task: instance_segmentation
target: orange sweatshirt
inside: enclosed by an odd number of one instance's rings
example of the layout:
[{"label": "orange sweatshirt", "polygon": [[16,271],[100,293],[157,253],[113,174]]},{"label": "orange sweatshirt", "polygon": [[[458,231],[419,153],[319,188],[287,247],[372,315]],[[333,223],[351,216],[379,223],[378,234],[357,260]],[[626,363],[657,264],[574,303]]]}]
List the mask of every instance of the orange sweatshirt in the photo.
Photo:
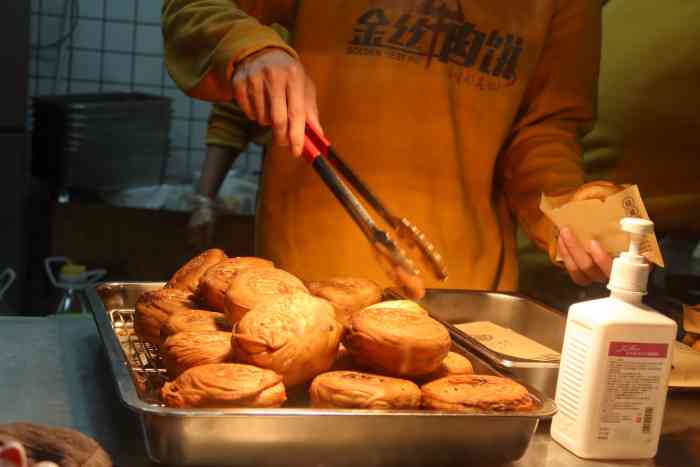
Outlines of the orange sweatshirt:
[{"label": "orange sweatshirt", "polygon": [[[231,78],[238,61],[264,48],[277,47],[297,55],[318,87],[319,112],[327,135],[344,158],[394,211],[411,219],[426,232],[446,258],[451,275],[446,283],[438,283],[426,274],[426,286],[455,288],[513,290],[517,287],[517,263],[514,230],[514,217],[539,246],[553,252],[555,230],[538,209],[541,194],[574,188],[583,182],[579,137],[589,130],[593,120],[600,47],[600,2],[591,0],[302,0],[164,0],[163,21],[167,66],[174,80],[191,96],[212,101],[232,100]],[[309,280],[345,275],[371,278],[384,285],[388,282],[360,231],[306,162],[290,157],[285,148],[271,148],[264,163],[256,240],[257,253],[274,261],[278,266]],[[292,49],[268,24],[293,25]]]}]

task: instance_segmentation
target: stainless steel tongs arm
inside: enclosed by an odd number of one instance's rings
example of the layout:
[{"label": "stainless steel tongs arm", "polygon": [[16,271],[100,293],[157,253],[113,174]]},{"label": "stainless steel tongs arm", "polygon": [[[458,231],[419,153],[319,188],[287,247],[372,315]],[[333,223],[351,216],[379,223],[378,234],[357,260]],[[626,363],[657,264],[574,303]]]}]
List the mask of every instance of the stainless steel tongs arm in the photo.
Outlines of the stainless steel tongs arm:
[{"label": "stainless steel tongs arm", "polygon": [[352,192],[336,174],[323,157],[315,157],[311,163],[319,175],[360,228],[368,240],[378,252],[388,257],[390,261],[404,269],[411,274],[416,275],[420,273],[413,263],[401,250],[388,233],[378,227],[362,204],[357,199]]},{"label": "stainless steel tongs arm", "polygon": [[368,203],[397,233],[403,239],[409,242],[418,249],[433,273],[438,279],[445,280],[448,276],[447,268],[442,256],[437,250],[434,245],[418,227],[405,217],[401,218],[393,214],[343,160],[333,148],[329,146],[325,156],[331,163]]}]

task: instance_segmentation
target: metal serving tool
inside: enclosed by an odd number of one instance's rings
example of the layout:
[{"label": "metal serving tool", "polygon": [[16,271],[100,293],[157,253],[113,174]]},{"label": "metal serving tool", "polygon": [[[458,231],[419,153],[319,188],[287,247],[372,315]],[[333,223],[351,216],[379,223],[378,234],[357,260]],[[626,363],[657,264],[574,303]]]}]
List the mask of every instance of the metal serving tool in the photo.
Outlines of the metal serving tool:
[{"label": "metal serving tool", "polygon": [[343,176],[350,184],[387,223],[396,233],[399,241],[410,249],[417,249],[421,255],[422,263],[428,266],[433,275],[440,280],[445,280],[449,274],[442,256],[424,233],[408,219],[393,214],[352,170],[332,147],[330,142],[312,125],[307,122],[302,156],[313,167],[360,228],[374,248],[392,263],[413,275],[418,275],[420,271],[406,254],[406,250],[401,248],[390,234],[378,227],[368,212],[338,175],[335,170]]}]

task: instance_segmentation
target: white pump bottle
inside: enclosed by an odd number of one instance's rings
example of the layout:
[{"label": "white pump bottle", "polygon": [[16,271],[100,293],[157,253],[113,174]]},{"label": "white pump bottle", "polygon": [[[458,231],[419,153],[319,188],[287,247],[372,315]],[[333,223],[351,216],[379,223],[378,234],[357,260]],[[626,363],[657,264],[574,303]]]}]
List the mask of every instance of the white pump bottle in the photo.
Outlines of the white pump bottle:
[{"label": "white pump bottle", "polygon": [[646,459],[656,456],[667,393],[673,345],[677,330],[676,322],[641,303],[646,291],[650,266],[639,251],[646,236],[653,232],[653,222],[644,219],[626,218],[621,221],[622,229],[631,235],[630,249],[614,260],[609,285],[611,297],[574,304],[569,309],[555,400],[559,410],[552,420],[551,437],[579,457],[591,459]]}]

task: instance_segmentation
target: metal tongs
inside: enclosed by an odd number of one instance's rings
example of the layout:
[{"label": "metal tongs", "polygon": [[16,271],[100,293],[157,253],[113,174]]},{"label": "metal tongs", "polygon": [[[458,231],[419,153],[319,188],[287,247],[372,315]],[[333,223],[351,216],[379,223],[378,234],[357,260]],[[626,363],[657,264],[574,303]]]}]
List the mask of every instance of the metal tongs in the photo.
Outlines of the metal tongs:
[{"label": "metal tongs", "polygon": [[420,271],[406,253],[387,232],[379,228],[367,211],[333,169],[337,170],[397,234],[404,244],[411,248],[416,247],[421,254],[423,260],[435,277],[444,281],[448,275],[446,266],[442,257],[433,244],[415,225],[406,218],[393,215],[340,157],[331,144],[314,126],[307,122],[305,130],[305,139],[302,157],[313,167],[363,232],[369,241],[380,254],[394,265],[413,275],[419,275]]}]

